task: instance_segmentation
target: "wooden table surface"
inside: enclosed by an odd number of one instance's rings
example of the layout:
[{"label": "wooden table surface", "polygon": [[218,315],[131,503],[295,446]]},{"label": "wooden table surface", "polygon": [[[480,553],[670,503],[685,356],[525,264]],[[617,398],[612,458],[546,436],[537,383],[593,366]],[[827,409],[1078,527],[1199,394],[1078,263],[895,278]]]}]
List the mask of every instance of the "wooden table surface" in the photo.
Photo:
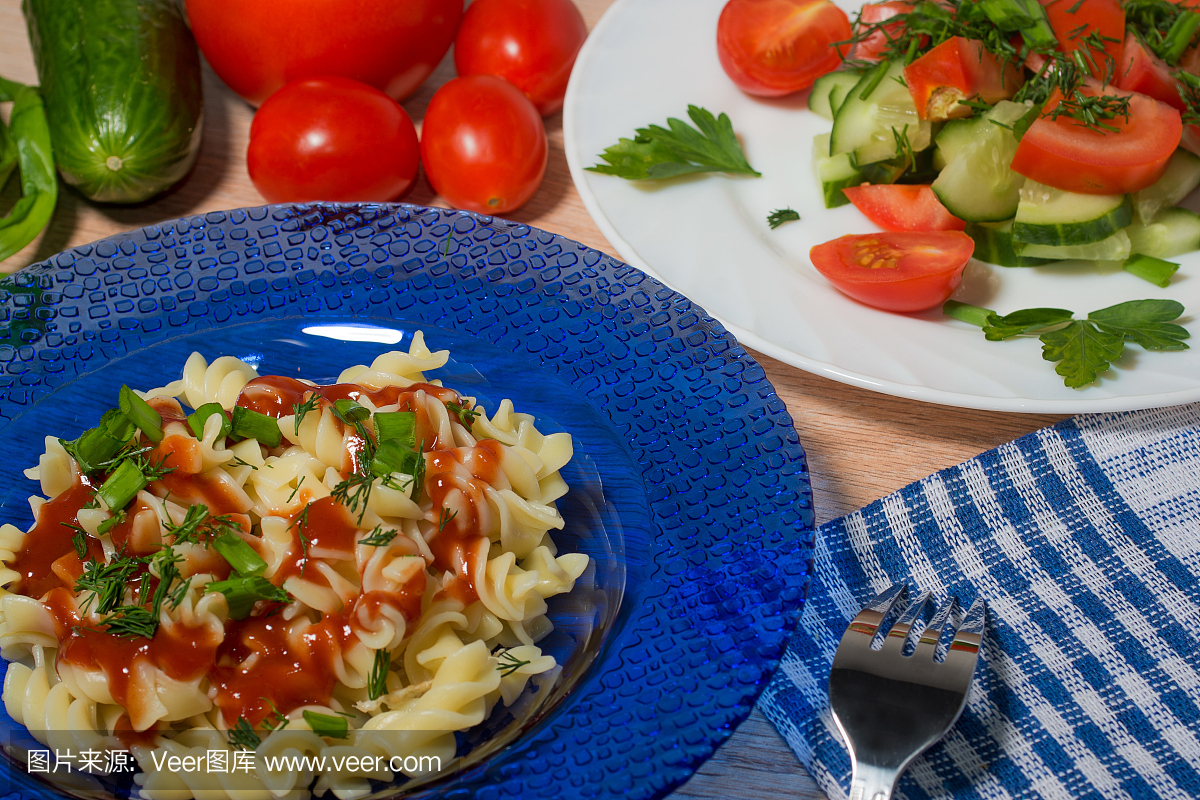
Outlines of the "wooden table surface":
[{"label": "wooden table surface", "polygon": [[[993,413],[945,407],[882,395],[815,376],[755,353],[793,418],[809,460],[818,524],[848,513],[929,474],[1061,419],[1057,416]],[[54,220],[39,239],[0,266],[4,273],[43,259],[62,250],[143,225],[201,212],[259,205],[264,202],[247,175],[244,158],[253,111],[204,66],[205,117],[202,146],[196,168],[180,185],[153,201],[135,207],[96,206],[62,184]],[[765,718],[757,711],[673,798],[737,799],[824,797]],[[564,154],[561,113],[546,118],[551,157],[543,186],[528,204],[507,217],[563,235],[610,254],[617,255],[587,213],[570,178]],[[20,82],[37,83],[19,0],[0,0],[0,75]],[[455,74],[449,56],[429,80],[403,104],[418,126],[434,90]],[[446,206],[421,175],[405,202]],[[591,29],[613,0],[576,0]],[[18,180],[12,180],[0,196],[0,215],[6,213],[19,194]],[[0,108],[6,119],[9,103]]]}]

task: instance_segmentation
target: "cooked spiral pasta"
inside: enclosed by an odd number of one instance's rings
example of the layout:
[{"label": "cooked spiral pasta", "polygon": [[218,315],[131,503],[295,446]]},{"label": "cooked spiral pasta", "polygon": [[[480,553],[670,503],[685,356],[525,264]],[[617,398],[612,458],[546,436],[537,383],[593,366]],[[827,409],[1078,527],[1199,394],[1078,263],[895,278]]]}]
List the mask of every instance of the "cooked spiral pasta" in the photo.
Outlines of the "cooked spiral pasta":
[{"label": "cooked spiral pasta", "polygon": [[[148,800],[305,798],[311,793],[353,800],[372,792],[371,781],[432,777],[456,757],[455,733],[482,723],[497,703],[527,702],[527,683],[553,680],[559,665],[536,644],[551,630],[546,600],[570,591],[590,563],[584,554],[558,554],[550,533],[566,525],[554,503],[568,491],[559,471],[573,456],[569,434],[543,434],[505,399],[491,417],[470,398],[425,377],[448,362],[447,352],[431,352],[418,331],[407,352],[389,352],[345,372],[329,387],[257,372],[236,358],[190,356],[181,379],[121,401],[137,411],[114,411],[72,443],[47,436],[45,455],[25,475],[39,483],[32,528],[0,527],[0,652],[10,663],[2,696],[10,715],[49,746],[97,749],[128,744],[139,766],[138,786]],[[221,760],[244,761],[241,771],[214,769]],[[205,767],[171,771],[172,759]]]}]

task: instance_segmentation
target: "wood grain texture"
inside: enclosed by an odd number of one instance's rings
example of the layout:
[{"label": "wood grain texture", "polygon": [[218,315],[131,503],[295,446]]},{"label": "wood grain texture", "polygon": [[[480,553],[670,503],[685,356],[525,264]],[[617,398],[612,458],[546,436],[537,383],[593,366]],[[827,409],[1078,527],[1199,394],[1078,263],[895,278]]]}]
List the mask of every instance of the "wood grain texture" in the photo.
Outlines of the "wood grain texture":
[{"label": "wood grain texture", "polygon": [[[1056,416],[1006,414],[949,408],[886,396],[812,375],[756,354],[792,415],[809,458],[818,523],[856,509],[929,474],[1060,419]],[[132,207],[95,205],[63,185],[53,222],[39,239],[0,266],[6,273],[60,251],[129,229],[185,215],[260,204],[264,202],[248,178],[244,159],[253,109],[230,92],[205,65],[206,114],[203,143],[196,167],[180,185],[155,200]],[[752,800],[767,798],[824,798],[765,717],[756,711],[673,798]],[[546,118],[551,155],[544,184],[529,204],[508,217],[567,236],[602,251],[616,254],[586,212],[570,178],[564,156],[561,113]],[[37,82],[18,0],[0,0],[0,75],[23,82]],[[418,126],[434,90],[455,73],[448,57],[424,86],[403,104]],[[405,201],[445,206],[422,176]],[[576,0],[591,28],[612,0]],[[7,213],[19,192],[15,179],[0,194],[0,214]]]}]

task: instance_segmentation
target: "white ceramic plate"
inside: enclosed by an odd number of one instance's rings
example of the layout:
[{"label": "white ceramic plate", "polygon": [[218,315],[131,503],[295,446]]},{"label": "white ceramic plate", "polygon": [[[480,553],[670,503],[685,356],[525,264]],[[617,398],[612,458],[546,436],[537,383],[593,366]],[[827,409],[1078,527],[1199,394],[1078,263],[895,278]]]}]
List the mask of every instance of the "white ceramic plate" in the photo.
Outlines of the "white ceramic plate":
[{"label": "white ceramic plate", "polygon": [[[811,265],[807,253],[812,246],[844,234],[878,230],[852,206],[826,210],[811,166],[812,136],[830,130],[830,123],[807,110],[807,93],[778,100],[755,99],[740,92],[724,74],[716,56],[715,29],[724,0],[616,0],[592,33],[578,58],[565,99],[564,126],[568,164],[587,209],[623,259],[655,275],[720,319],[744,344],[800,368],[880,392],[948,405],[1007,411],[1065,413],[1138,409],[1200,400],[1200,350],[1150,354],[1133,344],[1100,381],[1084,390],[1066,389],[1034,338],[992,344],[976,329],[933,312],[901,316],[867,308],[837,293]],[[1087,266],[1007,269],[972,261],[956,298],[1005,312],[1029,307],[1064,307],[1081,314],[1130,299],[1174,298],[1190,310],[1180,322],[1188,326],[1200,304],[1200,256],[1187,255],[1170,288],[1161,289],[1116,269],[1102,274]],[[691,177],[649,185],[584,171],[606,147],[648,124],[685,116],[689,103],[729,115],[759,178]],[[803,218],[772,231],[765,222],[768,212],[783,207],[795,208]]]}]

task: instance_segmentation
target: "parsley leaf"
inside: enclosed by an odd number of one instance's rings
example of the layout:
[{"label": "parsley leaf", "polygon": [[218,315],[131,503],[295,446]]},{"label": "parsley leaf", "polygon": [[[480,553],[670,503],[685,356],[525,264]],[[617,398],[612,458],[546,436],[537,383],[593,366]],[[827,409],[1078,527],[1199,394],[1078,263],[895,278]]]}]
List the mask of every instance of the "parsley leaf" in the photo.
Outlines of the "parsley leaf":
[{"label": "parsley leaf", "polygon": [[1171,322],[1183,314],[1184,306],[1174,300],[1140,300],[1127,302],[1089,313],[1088,319],[1104,332],[1123,337],[1124,340],[1131,341],[1148,350],[1188,350],[1188,345],[1181,340],[1189,338],[1189,332],[1181,326]]},{"label": "parsley leaf", "polygon": [[1074,313],[1065,309],[1042,308],[1020,310],[1004,316],[993,314],[989,316],[983,328],[986,338],[990,341],[1000,341],[1019,335],[1033,333],[1049,327],[1071,321]]},{"label": "parsley leaf", "polygon": [[761,176],[749,164],[726,113],[716,117],[708,110],[689,104],[688,114],[695,128],[676,118],[667,118],[668,129],[657,125],[637,129],[633,140],[623,138],[615,145],[608,148],[599,157],[608,163],[587,167],[589,171],[635,180],[656,180],[703,172],[721,172]]},{"label": "parsley leaf", "polygon": [[1122,355],[1124,343],[1123,339],[1099,330],[1092,324],[1086,321],[1075,320],[1063,328],[1042,334],[1039,338],[1043,344],[1043,359],[1058,363],[1055,369],[1056,373],[1063,377],[1066,386],[1074,388],[1082,387],[1095,381],[1100,373],[1108,370],[1110,363]]}]

